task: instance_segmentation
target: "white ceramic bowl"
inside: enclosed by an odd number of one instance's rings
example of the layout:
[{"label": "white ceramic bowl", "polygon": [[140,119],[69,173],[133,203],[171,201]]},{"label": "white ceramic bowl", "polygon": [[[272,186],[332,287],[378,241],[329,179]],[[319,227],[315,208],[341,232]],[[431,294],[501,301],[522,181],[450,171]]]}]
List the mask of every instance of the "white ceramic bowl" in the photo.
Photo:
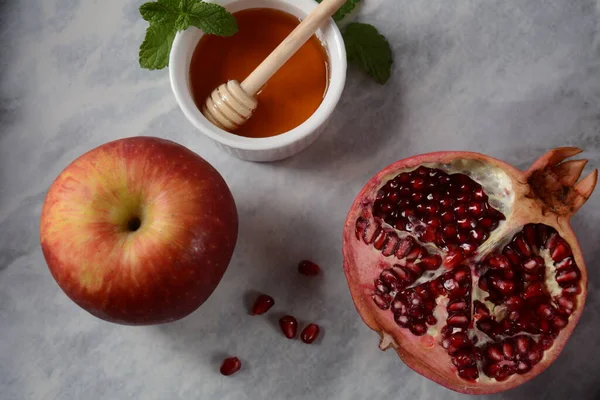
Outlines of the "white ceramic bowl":
[{"label": "white ceramic bowl", "polygon": [[[346,54],[342,35],[334,22],[331,18],[316,34],[325,46],[329,58],[330,82],[322,103],[309,119],[290,131],[272,137],[262,138],[249,138],[232,134],[214,126],[202,114],[196,105],[190,90],[189,71],[192,56],[198,42],[202,35],[201,31],[195,28],[191,28],[176,35],[170,55],[170,81],[176,100],[188,120],[201,132],[210,138],[220,148],[242,159],[253,161],[273,161],[290,157],[312,144],[323,130],[343,91],[346,77]],[[318,4],[313,0],[220,0],[215,2],[222,5],[232,12],[250,8],[274,8],[290,13],[302,19]]]}]

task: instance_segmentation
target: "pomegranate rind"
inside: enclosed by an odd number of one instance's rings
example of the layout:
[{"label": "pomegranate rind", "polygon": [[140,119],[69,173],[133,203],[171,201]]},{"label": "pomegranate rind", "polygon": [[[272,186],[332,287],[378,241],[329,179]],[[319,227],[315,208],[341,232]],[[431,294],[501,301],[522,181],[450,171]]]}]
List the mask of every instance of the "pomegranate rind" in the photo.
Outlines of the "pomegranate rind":
[{"label": "pomegranate rind", "polygon": [[[587,271],[582,254],[574,233],[569,224],[570,213],[560,215],[546,212],[545,207],[540,200],[531,195],[532,191],[527,183],[531,174],[545,167],[549,162],[554,164],[580,152],[570,148],[561,148],[568,149],[556,156],[557,151],[550,152],[539,159],[526,171],[521,171],[502,161],[479,153],[469,152],[436,152],[424,154],[401,160],[389,165],[374,176],[361,190],[354,200],[346,219],[343,232],[343,263],[344,271],[356,309],[367,326],[380,334],[380,349],[385,350],[392,347],[406,364],[416,372],[454,391],[467,394],[489,394],[507,390],[520,385],[532,379],[551,365],[561,352],[581,317],[587,296]],[[544,353],[542,360],[524,375],[513,375],[505,381],[499,381],[483,376],[472,382],[464,380],[457,375],[456,369],[450,362],[449,356],[438,343],[431,344],[431,336],[417,337],[400,328],[375,305],[363,287],[370,282],[362,282],[359,273],[360,266],[355,250],[359,245],[355,235],[356,222],[366,207],[374,201],[378,189],[388,180],[402,171],[413,169],[426,163],[449,164],[456,159],[481,161],[505,172],[511,180],[515,206],[507,219],[506,235],[510,236],[527,223],[542,223],[555,228],[571,247],[574,259],[581,272],[581,293],[575,296],[577,307],[569,318],[569,323],[557,336],[552,347]]]}]

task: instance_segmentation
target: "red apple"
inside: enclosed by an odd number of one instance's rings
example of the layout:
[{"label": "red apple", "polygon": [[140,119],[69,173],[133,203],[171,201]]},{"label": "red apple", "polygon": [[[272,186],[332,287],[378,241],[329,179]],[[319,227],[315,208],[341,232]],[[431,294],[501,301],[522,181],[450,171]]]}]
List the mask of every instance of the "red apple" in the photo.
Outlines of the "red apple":
[{"label": "red apple", "polygon": [[96,317],[119,324],[142,325],[164,323],[182,318],[197,309],[212,293],[220,281],[231,259],[238,233],[238,218],[234,199],[223,177],[203,158],[177,143],[153,137],[134,137],[111,142],[98,147],[81,156],[64,169],[51,186],[44,203],[41,218],[40,234],[43,253],[53,277],[69,298]]}]

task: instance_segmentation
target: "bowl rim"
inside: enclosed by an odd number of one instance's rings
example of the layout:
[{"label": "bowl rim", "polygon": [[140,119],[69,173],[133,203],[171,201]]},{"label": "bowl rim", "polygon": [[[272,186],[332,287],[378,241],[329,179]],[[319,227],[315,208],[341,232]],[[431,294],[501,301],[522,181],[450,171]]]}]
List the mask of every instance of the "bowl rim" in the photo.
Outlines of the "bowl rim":
[{"label": "bowl rim", "polygon": [[[189,67],[194,50],[199,39],[203,34],[199,29],[193,27],[177,33],[172,46],[169,58],[169,76],[173,93],[180,108],[188,120],[201,132],[210,138],[229,147],[245,150],[268,150],[282,148],[303,140],[325,123],[334,110],[340,98],[345,86],[347,64],[345,47],[342,35],[336,23],[331,18],[324,26],[320,28],[317,34],[319,38],[324,44],[327,52],[330,71],[328,87],[322,102],[317,109],[306,121],[289,131],[274,136],[263,138],[253,138],[241,136],[228,132],[217,127],[207,120],[195,104],[189,85]],[[250,8],[269,7],[292,13],[303,19],[318,3],[312,0],[206,0],[222,5],[232,12]]]}]

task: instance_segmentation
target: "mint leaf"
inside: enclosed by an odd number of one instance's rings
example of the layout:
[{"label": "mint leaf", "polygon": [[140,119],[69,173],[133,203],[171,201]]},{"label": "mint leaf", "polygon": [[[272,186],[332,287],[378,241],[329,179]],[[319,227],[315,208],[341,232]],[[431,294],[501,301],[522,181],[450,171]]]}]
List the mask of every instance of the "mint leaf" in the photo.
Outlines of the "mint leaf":
[{"label": "mint leaf", "polygon": [[[352,12],[359,2],[359,0],[347,0],[336,12],[332,17],[336,22],[342,20],[345,16],[351,12]],[[315,0],[319,3],[323,2],[321,1],[323,0]]]},{"label": "mint leaf", "polygon": [[[186,15],[189,25],[194,26],[200,29],[205,33],[222,36],[230,36],[236,33],[238,29],[237,23],[234,16],[228,12],[225,8],[217,4],[186,0],[183,0],[183,12]],[[181,30],[180,26],[177,28]]]},{"label": "mint leaf", "polygon": [[384,84],[389,79],[391,72],[391,67],[393,62],[391,49],[387,41],[384,36],[380,34],[374,26],[362,23],[350,23],[343,32],[348,61],[357,65],[380,84]]},{"label": "mint leaf", "polygon": [[173,21],[177,18],[178,14],[177,8],[174,5],[168,4],[170,2],[164,0],[157,2],[151,2],[143,4],[139,9],[141,15],[143,19],[147,21],[151,24],[160,24],[169,23]]},{"label": "mint leaf", "polygon": [[151,24],[149,28],[147,29],[145,39],[140,47],[139,56],[139,62],[141,67],[151,70],[161,69],[169,65],[169,55],[176,32],[177,32],[173,23],[169,24]]},{"label": "mint leaf", "polygon": [[230,36],[236,33],[238,29],[236,20],[225,8],[216,4],[206,3],[200,0],[159,0],[155,2],[144,3],[139,9],[142,18],[150,23],[139,52],[139,62],[141,67],[149,69],[161,69],[168,66],[170,50],[177,31],[182,31],[194,26],[200,29],[206,34],[225,36]]}]

